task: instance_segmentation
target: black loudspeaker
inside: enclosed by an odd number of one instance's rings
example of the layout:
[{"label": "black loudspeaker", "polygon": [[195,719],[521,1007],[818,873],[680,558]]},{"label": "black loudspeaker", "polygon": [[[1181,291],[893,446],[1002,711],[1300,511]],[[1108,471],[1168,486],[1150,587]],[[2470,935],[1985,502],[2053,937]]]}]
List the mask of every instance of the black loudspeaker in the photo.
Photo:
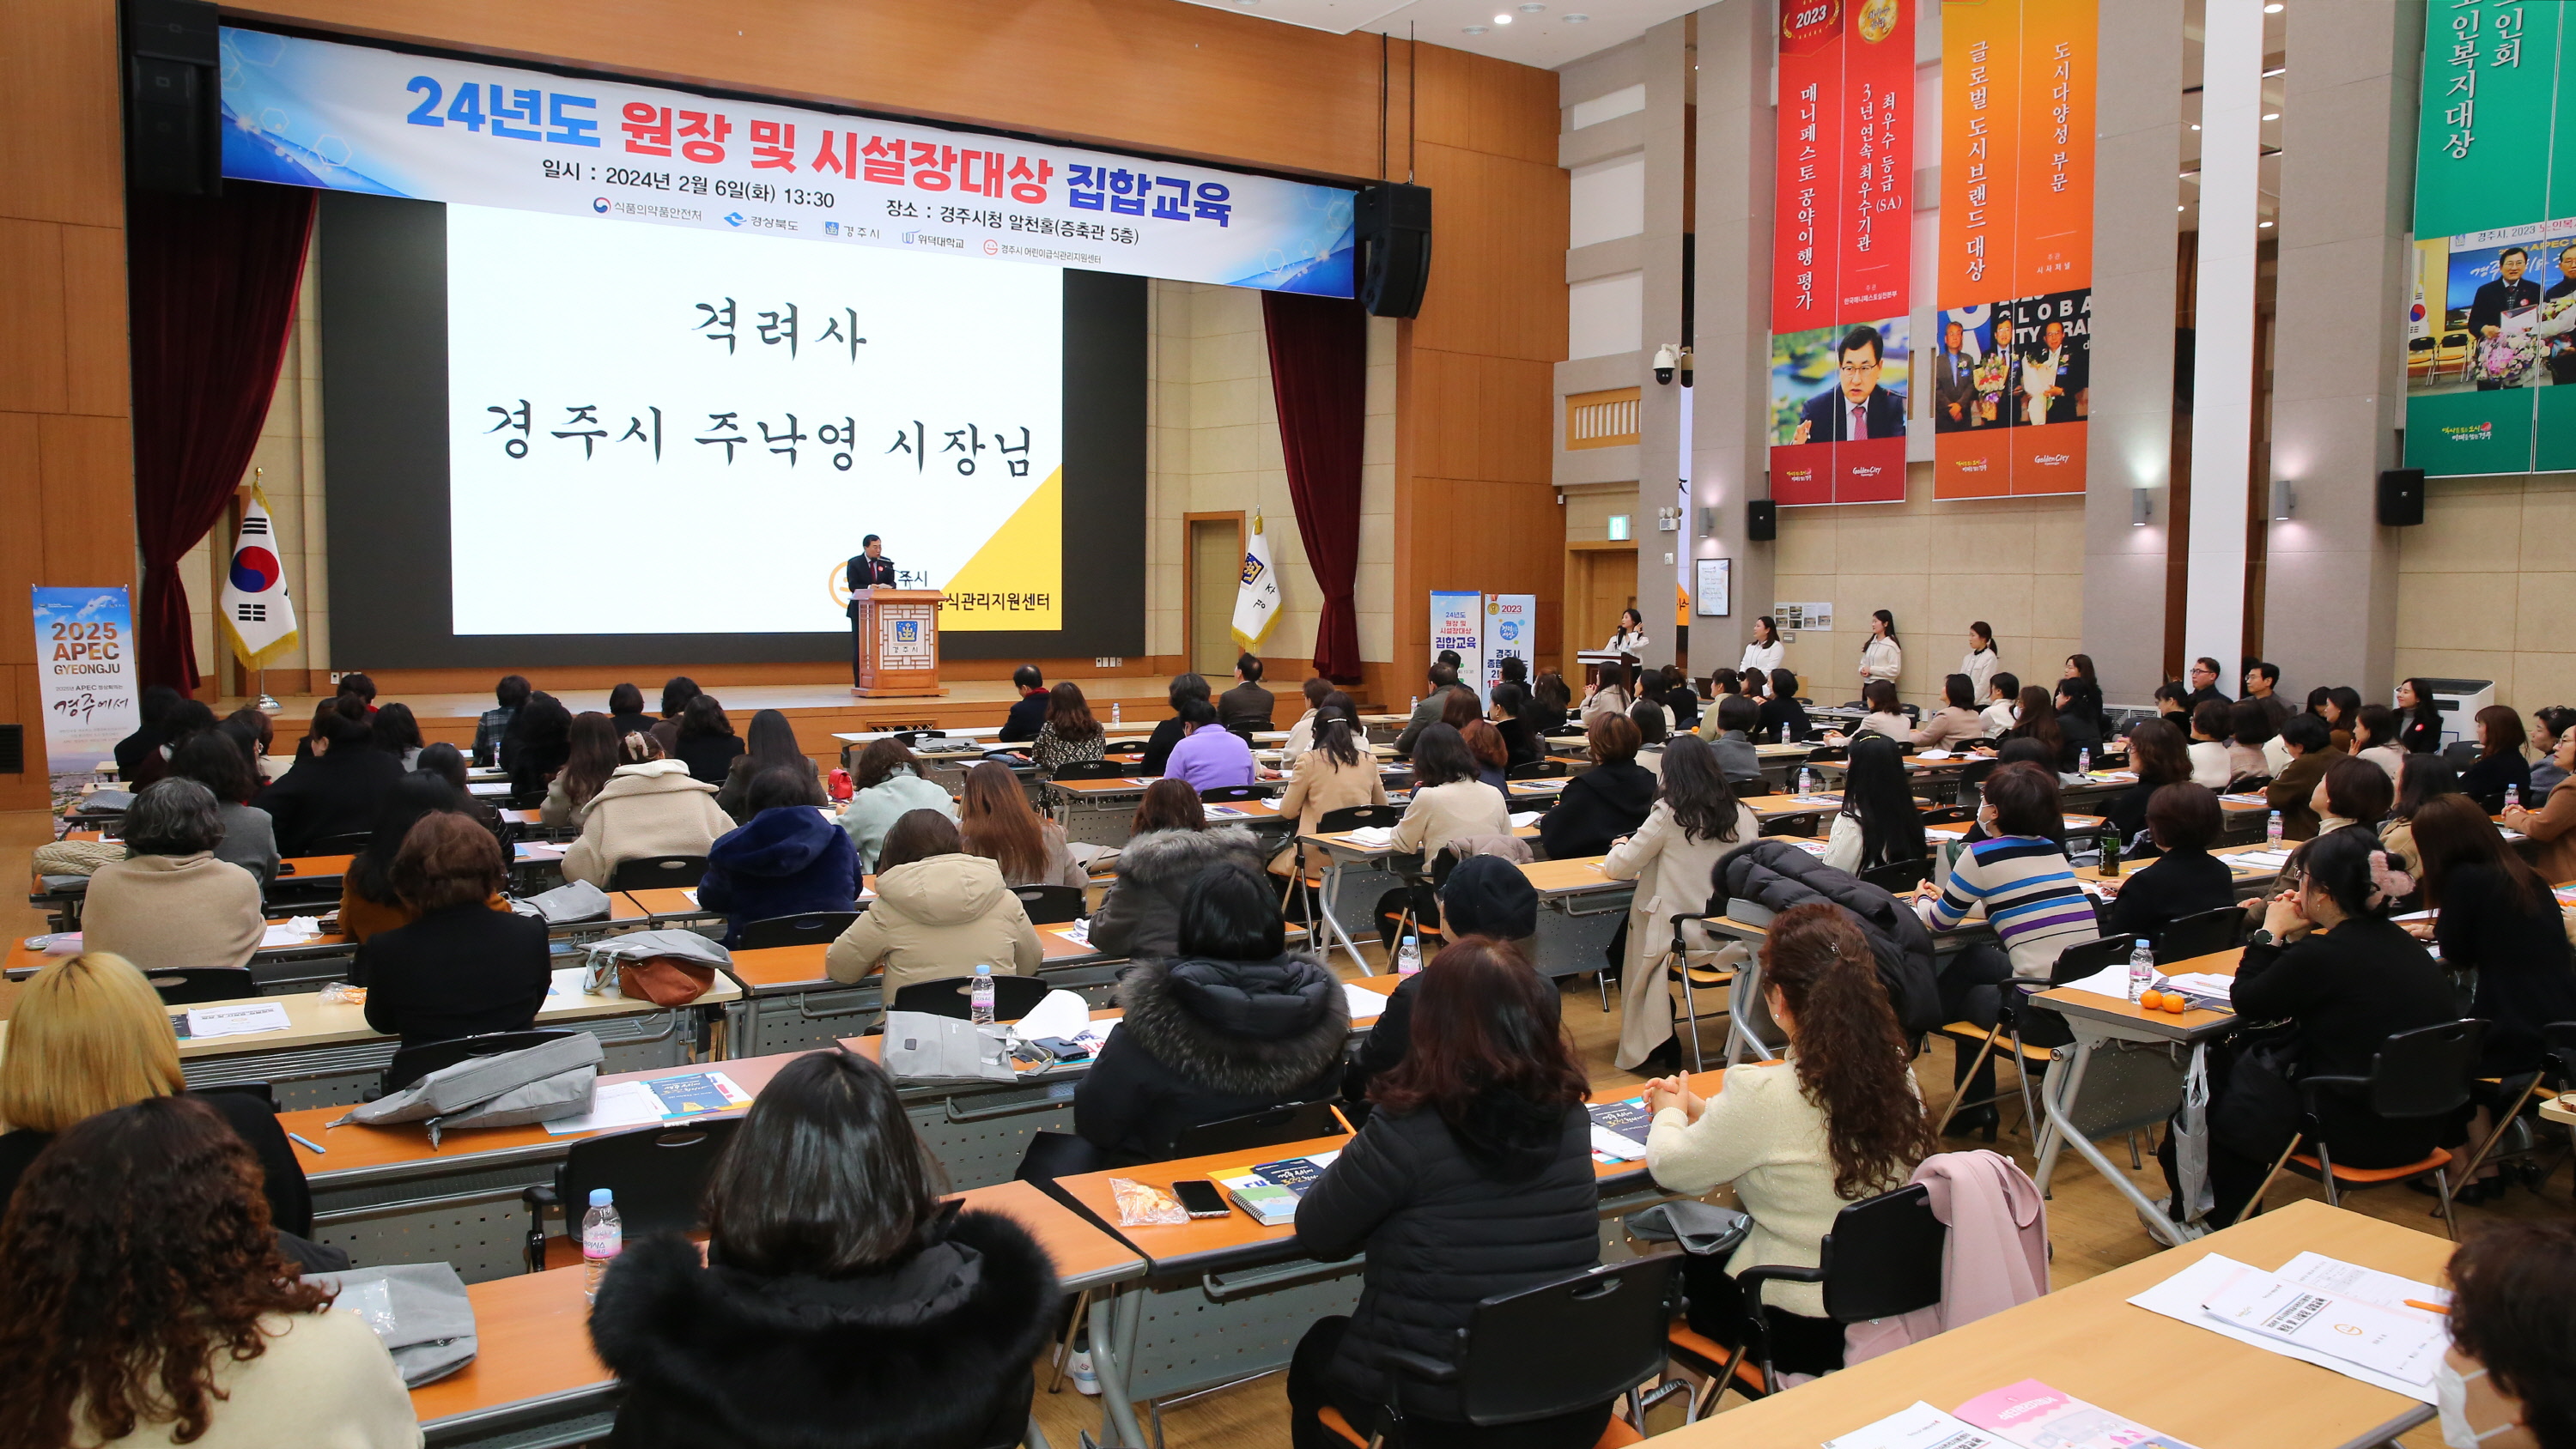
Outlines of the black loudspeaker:
[{"label": "black loudspeaker", "polygon": [[2424,523],[2424,495],[2425,471],[2418,469],[2385,470],[2378,475],[2376,512],[2378,523],[2387,526],[2415,526]]},{"label": "black loudspeaker", "polygon": [[1748,502],[1746,513],[1747,537],[1753,541],[1771,541],[1776,538],[1777,522],[1776,502],[1767,499]]},{"label": "black loudspeaker", "polygon": [[1382,183],[1359,191],[1355,218],[1359,299],[1371,315],[1406,318],[1417,317],[1427,284],[1431,252],[1432,193],[1428,187],[1397,183]]},{"label": "black loudspeaker", "polygon": [[218,6],[198,0],[124,0],[123,13],[128,183],[139,190],[194,196],[220,195],[221,110]]}]

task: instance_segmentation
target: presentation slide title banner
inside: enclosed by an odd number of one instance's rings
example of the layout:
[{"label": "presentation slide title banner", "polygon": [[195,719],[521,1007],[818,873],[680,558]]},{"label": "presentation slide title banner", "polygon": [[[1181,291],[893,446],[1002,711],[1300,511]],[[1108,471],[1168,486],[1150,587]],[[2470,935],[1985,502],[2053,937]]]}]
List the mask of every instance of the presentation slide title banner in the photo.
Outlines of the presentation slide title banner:
[{"label": "presentation slide title banner", "polygon": [[1342,297],[1353,296],[1354,192],[1341,188],[999,136],[817,111],[226,27],[222,33],[223,175],[234,178],[398,197],[665,224]]}]

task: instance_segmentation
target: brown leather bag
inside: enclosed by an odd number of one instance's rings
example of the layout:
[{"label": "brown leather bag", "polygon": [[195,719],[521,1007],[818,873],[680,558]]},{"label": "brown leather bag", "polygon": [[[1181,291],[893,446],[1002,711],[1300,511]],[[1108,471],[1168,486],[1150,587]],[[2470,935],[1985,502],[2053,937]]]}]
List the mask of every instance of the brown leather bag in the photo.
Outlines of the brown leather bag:
[{"label": "brown leather bag", "polygon": [[636,962],[619,962],[618,973],[619,994],[625,997],[646,1000],[663,1007],[676,1007],[689,1004],[705,994],[713,985],[716,968],[706,963],[668,956],[655,956]]}]

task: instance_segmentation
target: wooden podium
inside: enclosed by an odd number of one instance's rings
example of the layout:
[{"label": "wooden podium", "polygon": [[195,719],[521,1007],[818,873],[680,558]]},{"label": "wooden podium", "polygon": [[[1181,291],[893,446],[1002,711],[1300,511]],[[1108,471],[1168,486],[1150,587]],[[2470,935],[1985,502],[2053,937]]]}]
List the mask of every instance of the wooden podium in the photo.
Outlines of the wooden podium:
[{"label": "wooden podium", "polygon": [[937,697],[947,693],[938,680],[937,620],[943,597],[941,591],[875,586],[855,594],[857,669],[853,695],[868,698]]}]

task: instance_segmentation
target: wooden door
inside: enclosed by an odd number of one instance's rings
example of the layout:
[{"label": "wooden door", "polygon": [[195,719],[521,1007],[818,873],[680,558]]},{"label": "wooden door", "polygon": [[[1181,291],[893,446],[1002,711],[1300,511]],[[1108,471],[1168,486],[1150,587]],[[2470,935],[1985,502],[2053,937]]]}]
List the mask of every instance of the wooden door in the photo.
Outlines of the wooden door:
[{"label": "wooden door", "polygon": [[1191,669],[1207,677],[1220,690],[1230,686],[1231,673],[1239,651],[1232,637],[1232,618],[1240,586],[1243,548],[1240,516],[1195,519],[1188,521],[1188,656]]},{"label": "wooden door", "polygon": [[1633,545],[1604,548],[1587,548],[1569,552],[1572,576],[1568,602],[1573,624],[1564,645],[1569,661],[1576,650],[1596,650],[1616,631],[1622,610],[1634,606],[1638,556]]}]

